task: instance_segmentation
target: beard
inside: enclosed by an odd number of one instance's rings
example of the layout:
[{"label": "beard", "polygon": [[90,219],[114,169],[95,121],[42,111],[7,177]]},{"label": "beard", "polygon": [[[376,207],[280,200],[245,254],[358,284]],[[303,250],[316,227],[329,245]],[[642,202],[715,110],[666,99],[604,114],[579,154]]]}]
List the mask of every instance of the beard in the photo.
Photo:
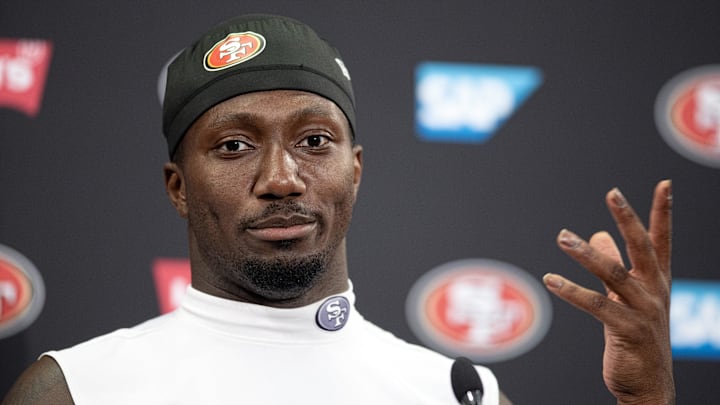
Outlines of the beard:
[{"label": "beard", "polygon": [[[299,298],[315,286],[320,279],[325,275],[338,247],[343,237],[338,237],[325,246],[321,250],[300,255],[292,251],[296,242],[292,240],[275,242],[278,255],[264,256],[248,252],[232,251],[221,248],[222,244],[213,232],[205,232],[205,237],[197,239],[199,250],[203,260],[212,271],[213,276],[219,284],[233,289],[238,288],[266,300],[289,300]],[[272,215],[280,214],[289,215],[295,213],[320,218],[319,214],[294,202],[269,204],[260,215],[246,219],[239,224],[237,231],[241,232],[252,223]],[[208,218],[215,216],[205,213],[199,216],[203,220],[191,222],[208,224]],[[345,235],[343,230],[339,235]]]},{"label": "beard", "polygon": [[230,271],[234,282],[240,284],[253,293],[267,299],[278,300],[294,299],[300,297],[314,286],[316,281],[327,271],[329,255],[326,251],[300,257],[290,256],[271,259],[255,257],[239,259],[228,263],[215,263]]}]

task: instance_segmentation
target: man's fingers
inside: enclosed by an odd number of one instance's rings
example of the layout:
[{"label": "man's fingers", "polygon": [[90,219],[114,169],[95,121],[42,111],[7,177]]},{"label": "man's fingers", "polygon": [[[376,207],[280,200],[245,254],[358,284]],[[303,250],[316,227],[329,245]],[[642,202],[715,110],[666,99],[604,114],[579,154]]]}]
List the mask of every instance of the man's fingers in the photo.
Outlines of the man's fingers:
[{"label": "man's fingers", "polygon": [[605,284],[606,288],[616,293],[626,302],[632,305],[641,305],[645,297],[643,290],[623,265],[618,251],[609,235],[605,236],[599,235],[595,237],[594,245],[599,245],[600,249],[589,244],[567,229],[563,229],[559,234],[557,239],[559,247],[567,254],[596,276]]},{"label": "man's fingers", "polygon": [[[604,231],[593,234],[588,243],[591,247],[601,254],[606,256],[610,259],[615,261],[625,268],[621,254],[615,242],[610,234]],[[604,286],[607,293],[611,293],[611,290],[607,284],[603,283]]]},{"label": "man's fingers", "polygon": [[586,312],[592,315],[607,326],[615,326],[621,319],[621,309],[618,304],[598,292],[584,288],[569,280],[557,274],[548,273],[543,278],[543,282],[552,293],[581,310]]},{"label": "man's fingers", "polygon": [[606,195],[606,202],[611,213],[614,218],[620,232],[625,240],[628,257],[633,268],[643,278],[658,267],[658,263],[653,244],[647,231],[634,210],[629,204],[619,189],[615,188]]},{"label": "man's fingers", "polygon": [[621,264],[623,264],[622,256],[613,238],[609,233],[604,231],[601,231],[596,233],[590,238],[589,243],[595,250],[608,257],[615,260]]},{"label": "man's fingers", "polygon": [[670,279],[670,273],[672,226],[672,185],[670,180],[665,180],[660,182],[656,186],[650,215],[649,230],[649,236],[654,247],[658,262],[667,281]]}]

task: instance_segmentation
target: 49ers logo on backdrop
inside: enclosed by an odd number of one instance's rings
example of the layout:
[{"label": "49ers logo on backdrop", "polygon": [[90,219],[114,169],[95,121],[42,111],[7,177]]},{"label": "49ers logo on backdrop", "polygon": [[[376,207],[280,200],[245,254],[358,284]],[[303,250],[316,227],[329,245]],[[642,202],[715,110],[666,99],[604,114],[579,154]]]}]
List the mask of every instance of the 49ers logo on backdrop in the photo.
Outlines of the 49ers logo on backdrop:
[{"label": "49ers logo on backdrop", "polygon": [[191,282],[191,267],[188,259],[158,258],[154,261],[152,270],[156,288],[160,312],[163,314],[170,312],[178,307],[182,298]]},{"label": "49ers logo on backdrop", "polygon": [[21,331],[33,323],[41,311],[44,303],[44,284],[39,273],[31,262],[18,252],[0,244],[0,338],[11,336]]},{"label": "49ers logo on backdrop", "polygon": [[526,272],[506,263],[484,259],[470,259],[448,263],[431,271],[419,279],[412,288],[407,299],[407,314],[409,325],[418,338],[428,345],[450,356],[464,356],[482,363],[486,363],[510,359],[528,351],[541,341],[549,328],[551,317],[551,309],[548,294],[540,284]]},{"label": "49ers logo on backdrop", "polygon": [[23,112],[29,116],[34,116],[38,113],[44,90],[45,81],[50,62],[52,47],[50,41],[38,40],[14,39],[0,39],[0,107],[11,107]]},{"label": "49ers logo on backdrop", "polygon": [[711,65],[688,70],[671,79],[661,90],[656,101],[655,114],[657,126],[667,143],[677,152],[689,159],[704,165],[714,167],[720,167],[720,65]]},{"label": "49ers logo on backdrop", "polygon": [[248,31],[240,33],[232,33],[214,45],[206,54],[204,60],[204,66],[206,70],[211,71],[222,70],[249,60],[260,54],[264,50],[266,42],[264,37],[257,33]]}]

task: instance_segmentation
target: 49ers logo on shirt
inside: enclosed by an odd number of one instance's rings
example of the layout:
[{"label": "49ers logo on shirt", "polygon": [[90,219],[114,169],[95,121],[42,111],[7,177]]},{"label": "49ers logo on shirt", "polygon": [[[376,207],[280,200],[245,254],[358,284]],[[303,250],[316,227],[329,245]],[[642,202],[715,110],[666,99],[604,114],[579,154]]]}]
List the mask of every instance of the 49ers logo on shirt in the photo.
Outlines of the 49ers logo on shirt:
[{"label": "49ers logo on shirt", "polygon": [[266,42],[265,38],[261,34],[249,31],[240,33],[232,33],[217,43],[205,54],[204,63],[205,70],[214,71],[225,69],[230,67],[247,61],[258,55],[264,50]]}]

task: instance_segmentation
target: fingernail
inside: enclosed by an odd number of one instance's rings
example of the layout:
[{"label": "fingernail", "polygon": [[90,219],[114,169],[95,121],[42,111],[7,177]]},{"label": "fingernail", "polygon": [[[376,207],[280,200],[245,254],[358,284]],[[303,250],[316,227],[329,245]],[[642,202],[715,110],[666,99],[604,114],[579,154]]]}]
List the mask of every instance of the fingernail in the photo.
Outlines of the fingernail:
[{"label": "fingernail", "polygon": [[577,247],[580,243],[580,238],[575,234],[566,229],[562,229],[558,236],[558,241],[564,246],[569,248],[573,248]]},{"label": "fingernail", "polygon": [[547,286],[554,289],[558,289],[562,287],[563,283],[563,282],[560,278],[556,277],[552,274],[548,273],[543,276],[543,281],[545,284]]},{"label": "fingernail", "polygon": [[613,188],[612,200],[618,208],[623,208],[627,206],[627,202],[625,198],[618,188]]},{"label": "fingernail", "polygon": [[672,203],[673,198],[672,189],[672,181],[670,180],[668,180],[668,186],[666,190],[666,197],[668,202],[671,203]]}]

